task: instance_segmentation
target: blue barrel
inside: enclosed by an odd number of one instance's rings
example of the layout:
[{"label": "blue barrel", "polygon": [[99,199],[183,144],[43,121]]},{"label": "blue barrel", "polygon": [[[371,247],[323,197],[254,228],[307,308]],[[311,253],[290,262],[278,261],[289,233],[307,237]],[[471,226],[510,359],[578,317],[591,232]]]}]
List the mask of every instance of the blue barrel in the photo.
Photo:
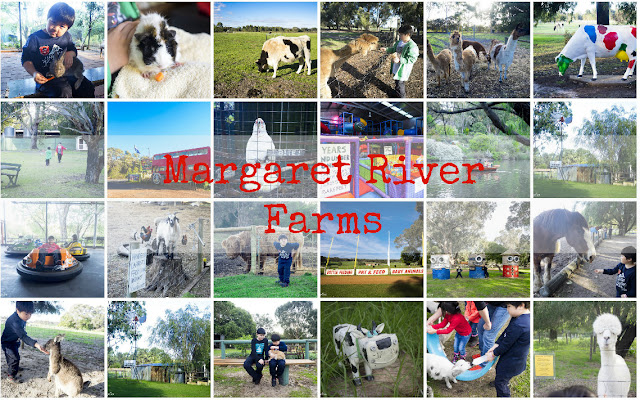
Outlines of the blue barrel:
[{"label": "blue barrel", "polygon": [[346,134],[350,134],[354,133],[354,124],[352,123],[345,122],[343,125],[343,132]]},{"label": "blue barrel", "polygon": [[481,268],[483,267],[470,267],[469,272],[469,277],[473,279],[481,279],[485,278],[483,269]]},{"label": "blue barrel", "polygon": [[444,268],[441,268],[437,269],[433,269],[432,272],[433,279],[446,280],[450,279],[450,269]]}]

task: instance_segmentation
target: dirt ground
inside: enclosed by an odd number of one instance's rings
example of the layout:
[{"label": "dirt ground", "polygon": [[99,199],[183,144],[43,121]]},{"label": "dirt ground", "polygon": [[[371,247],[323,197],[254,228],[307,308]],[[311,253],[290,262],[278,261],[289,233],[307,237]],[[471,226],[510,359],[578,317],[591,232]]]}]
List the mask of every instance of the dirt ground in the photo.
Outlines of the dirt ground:
[{"label": "dirt ground", "polygon": [[[196,277],[197,271],[197,258],[196,237],[193,230],[188,229],[188,225],[195,222],[197,227],[198,218],[205,218],[203,229],[204,230],[205,254],[209,254],[211,241],[210,230],[210,204],[201,202],[182,203],[178,202],[109,202],[107,261],[108,269],[108,297],[126,297],[128,258],[117,254],[117,250],[120,245],[132,241],[131,237],[133,230],[139,230],[141,226],[153,226],[155,217],[164,216],[177,211],[182,232],[187,235],[187,245],[177,244],[177,252],[183,261],[183,267],[190,280]],[[211,281],[210,272],[203,276],[190,292],[197,297],[209,297],[211,292]],[[142,290],[137,292],[139,297],[160,297],[161,293]],[[147,272],[147,283],[151,278],[149,272]],[[154,231],[151,238],[156,237]]]},{"label": "dirt ground", "polygon": [[[513,63],[509,68],[506,81],[499,83],[499,73],[491,63],[490,69],[483,55],[474,65],[469,84],[470,92],[466,94],[463,88],[460,74],[451,65],[451,76],[449,82],[442,82],[441,86],[437,86],[437,77],[433,68],[429,62],[427,70],[427,98],[529,98],[530,94],[530,49],[522,47],[517,47],[514,56]],[[479,40],[488,49],[490,41]]]},{"label": "dirt ground", "polygon": [[[55,391],[55,382],[47,382],[48,366],[48,357],[34,348],[27,346],[19,351],[21,356],[20,366],[26,369],[18,374],[23,383],[19,384],[10,383],[6,378],[8,372],[4,355],[2,355],[2,378],[0,382],[2,397],[9,398],[19,398],[54,397]],[[104,347],[79,343],[62,342],[62,352],[64,357],[71,361],[80,369],[84,381],[91,381],[90,385],[77,397],[104,397],[104,381],[105,377],[104,370]],[[44,344],[49,338],[33,338]]]},{"label": "dirt ground", "polygon": [[322,276],[321,280],[321,284],[392,284],[401,281],[412,281],[415,275],[394,275],[372,276],[337,276],[333,275],[331,276]]},{"label": "dirt ground", "polygon": [[[366,57],[361,54],[352,57],[337,71],[335,79],[329,78],[329,84],[333,98],[396,98],[395,83],[390,72],[390,60],[385,52],[377,50],[369,53]],[[423,98],[424,64],[423,47],[419,45],[420,52],[419,57],[413,67],[409,80],[405,82],[406,98]]]},{"label": "dirt ground", "polygon": [[[395,397],[394,390],[398,391],[398,397],[416,397],[416,389],[412,383],[410,374],[406,370],[413,362],[410,356],[402,351],[394,363],[387,367],[373,371],[374,381],[368,381],[362,378],[362,386],[357,387],[357,397]],[[346,384],[343,378],[340,376],[330,380],[330,384],[323,396],[334,397],[354,397],[354,387],[350,378]],[[419,392],[421,392],[422,384],[420,384]]]},{"label": "dirt ground", "polygon": [[[596,249],[598,254],[594,262],[584,264],[574,272],[571,278],[551,297],[572,297],[576,298],[615,297],[616,293],[615,289],[616,275],[594,274],[593,269],[606,269],[615,267],[620,261],[620,253],[621,249],[627,246],[636,246],[636,235],[629,235],[624,237],[615,236],[611,239],[604,240]],[[563,237],[561,241],[561,246],[560,253],[553,258],[552,277],[556,274],[563,268],[576,258],[576,253]]]},{"label": "dirt ground", "polygon": [[210,198],[212,193],[208,190],[204,190],[200,188],[195,189],[187,184],[164,184],[158,185],[143,183],[130,183],[125,180],[108,180],[107,187],[108,198]]},{"label": "dirt ground", "polygon": [[317,385],[315,380],[311,379],[308,375],[313,375],[317,376],[317,369],[315,366],[305,367],[297,366],[295,367],[290,367],[289,384],[285,386],[279,385],[272,387],[268,367],[263,369],[263,377],[259,385],[254,385],[246,371],[241,367],[214,367],[216,376],[224,371],[225,381],[223,382],[215,381],[214,397],[231,397],[254,398],[258,397],[275,398],[298,397],[317,397]]},{"label": "dirt ground", "polygon": [[[229,259],[223,249],[217,243],[214,256],[214,277],[232,276],[244,274],[246,269],[246,264],[240,256],[233,259]],[[307,272],[317,276],[317,247],[314,245],[304,245],[302,256],[302,260],[303,268],[298,268],[293,276],[298,276],[303,275]],[[278,277],[276,258],[271,259],[266,262],[264,270],[264,275]]]}]

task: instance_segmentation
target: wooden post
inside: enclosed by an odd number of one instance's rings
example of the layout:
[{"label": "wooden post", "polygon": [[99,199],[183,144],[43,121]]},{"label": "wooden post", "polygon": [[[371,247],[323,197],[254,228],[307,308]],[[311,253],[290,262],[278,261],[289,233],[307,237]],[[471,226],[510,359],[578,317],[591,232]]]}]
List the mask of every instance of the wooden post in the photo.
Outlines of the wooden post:
[{"label": "wooden post", "polygon": [[[198,275],[202,272],[203,266],[203,248],[202,243],[201,241],[197,239],[198,253],[197,275]],[[198,221],[198,234],[199,238],[203,239],[203,218],[199,218]]]},{"label": "wooden post", "polygon": [[[129,275],[127,272],[127,289],[128,297],[131,298],[136,298],[138,293],[134,292],[130,292],[129,289]],[[136,242],[131,242],[129,245],[129,254],[131,254],[131,251],[134,250],[139,249],[140,245],[140,243]],[[129,264],[128,267],[129,269]]]},{"label": "wooden post", "polygon": [[256,274],[257,274],[258,270],[257,272],[258,267],[257,265],[258,261],[257,252],[257,240],[256,227],[252,225],[251,230],[251,273]]}]

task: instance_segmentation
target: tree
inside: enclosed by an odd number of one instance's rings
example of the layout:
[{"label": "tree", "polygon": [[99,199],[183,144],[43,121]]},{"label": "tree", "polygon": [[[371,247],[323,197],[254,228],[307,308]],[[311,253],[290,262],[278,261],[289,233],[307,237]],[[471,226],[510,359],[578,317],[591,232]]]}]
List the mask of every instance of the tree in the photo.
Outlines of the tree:
[{"label": "tree", "polygon": [[205,365],[208,367],[210,363],[210,333],[211,329],[210,322],[211,317],[209,312],[202,312],[196,307],[190,304],[174,312],[166,309],[164,319],[158,319],[152,334],[150,340],[166,351],[186,367],[188,371],[194,371],[200,366]]},{"label": "tree", "polygon": [[427,231],[427,239],[431,246],[443,253],[456,255],[461,252],[480,250],[484,224],[491,216],[496,207],[496,202],[437,202],[428,204],[426,215]]},{"label": "tree", "polygon": [[214,325],[215,333],[219,335],[224,335],[225,339],[236,339],[244,335],[252,335],[256,330],[256,325],[249,312],[237,307],[233,303],[226,301],[216,301],[214,305]]},{"label": "tree", "polygon": [[569,118],[573,116],[570,107],[572,103],[558,102],[538,102],[534,107],[534,122],[533,133],[535,140],[536,148],[543,150],[547,142],[557,146],[560,141],[567,138],[566,131],[561,131],[558,121],[558,117]]},{"label": "tree", "polygon": [[546,22],[556,22],[559,13],[570,13],[573,17],[573,12],[578,2],[553,2],[534,2],[534,19],[537,25],[537,21]]},{"label": "tree", "polygon": [[612,225],[616,225],[619,229],[619,235],[623,236],[627,233],[635,228],[636,224],[636,205],[632,202],[584,202],[585,206],[583,213],[591,226]]},{"label": "tree", "polygon": [[254,313],[253,318],[256,324],[256,328],[260,327],[265,329],[265,331],[269,332],[273,332],[274,330],[274,322],[270,315],[268,314],[255,314]]},{"label": "tree", "polygon": [[118,348],[121,342],[125,341],[132,342],[141,337],[141,332],[135,332],[133,327],[129,323],[126,312],[133,311],[139,316],[146,314],[144,302],[132,301],[111,301],[108,306],[107,337],[108,348]]},{"label": "tree", "polygon": [[66,313],[62,317],[60,321],[60,326],[81,330],[100,330],[104,328],[104,314],[101,307],[95,307],[84,304],[76,304]]},{"label": "tree", "polygon": [[104,107],[103,103],[97,102],[59,102],[54,105],[56,110],[68,120],[71,125],[70,129],[76,133],[81,134],[88,147],[85,180],[86,183],[98,183],[103,168],[104,162],[103,140],[104,136]]},{"label": "tree", "polygon": [[394,244],[397,248],[408,247],[415,249],[420,253],[422,248],[424,211],[422,202],[417,202],[415,208],[419,215],[418,216],[411,226],[403,230],[403,232],[394,239]]},{"label": "tree", "polygon": [[400,256],[405,265],[409,265],[413,263],[417,263],[419,262],[421,258],[421,254],[420,250],[410,246],[406,246],[401,252]]},{"label": "tree", "polygon": [[317,311],[313,307],[313,303],[309,301],[291,301],[276,308],[275,315],[279,325],[283,327],[285,337],[295,339],[313,338],[317,336]]}]

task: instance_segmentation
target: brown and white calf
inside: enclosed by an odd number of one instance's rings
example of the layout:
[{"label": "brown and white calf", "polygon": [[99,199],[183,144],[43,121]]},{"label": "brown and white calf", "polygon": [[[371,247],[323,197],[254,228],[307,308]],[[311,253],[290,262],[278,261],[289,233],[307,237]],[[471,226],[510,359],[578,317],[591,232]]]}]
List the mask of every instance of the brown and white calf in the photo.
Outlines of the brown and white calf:
[{"label": "brown and white calf", "polygon": [[311,75],[310,44],[310,37],[306,35],[296,37],[290,37],[280,36],[269,39],[263,44],[262,50],[260,58],[256,62],[260,72],[266,72],[270,66],[274,70],[272,78],[276,77],[277,70],[279,62],[291,63],[298,59],[300,63],[297,74],[301,74],[306,64],[307,70],[307,75]]}]

